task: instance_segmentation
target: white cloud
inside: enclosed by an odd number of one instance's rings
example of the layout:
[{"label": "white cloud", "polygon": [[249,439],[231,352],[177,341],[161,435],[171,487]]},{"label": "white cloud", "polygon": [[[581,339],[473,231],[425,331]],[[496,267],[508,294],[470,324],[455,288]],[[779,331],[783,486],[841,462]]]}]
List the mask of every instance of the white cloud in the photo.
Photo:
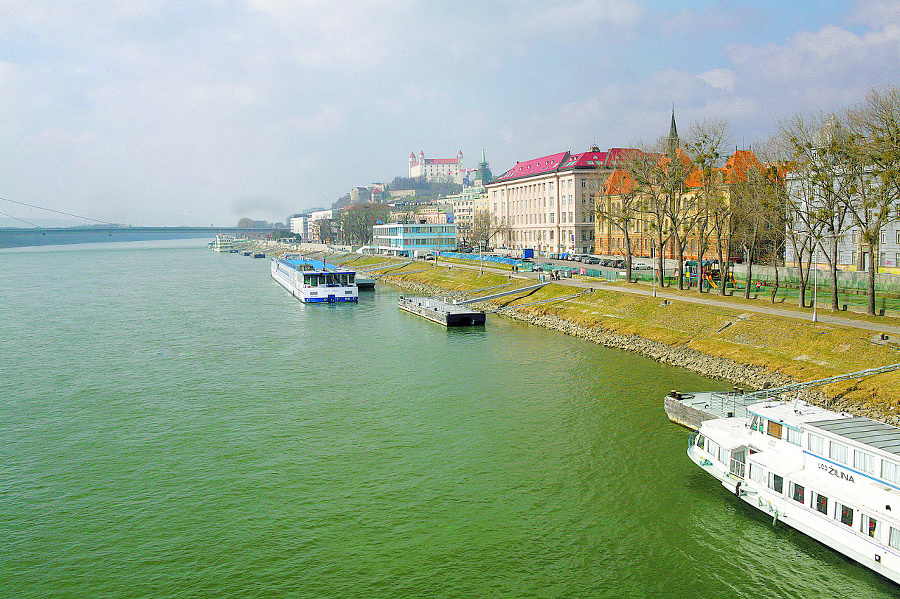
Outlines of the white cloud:
[{"label": "white cloud", "polygon": [[714,88],[732,91],[734,88],[736,78],[734,72],[729,69],[721,68],[717,68],[697,75],[698,78]]},{"label": "white cloud", "polygon": [[870,27],[880,27],[887,23],[900,24],[900,3],[896,0],[872,0],[857,2],[853,9],[850,21],[852,22],[866,25]]},{"label": "white cloud", "polygon": [[525,15],[527,28],[534,32],[544,34],[555,33],[561,30],[579,29],[601,25],[607,25],[619,28],[627,28],[636,25],[646,12],[643,6],[630,0],[579,0],[574,2],[565,2],[546,7],[542,6],[536,11],[520,11]]},{"label": "white cloud", "polygon": [[759,46],[744,44],[732,46],[727,51],[742,87],[784,92],[793,90],[803,95],[816,97],[823,103],[835,100],[843,101],[849,96],[860,97],[875,84],[897,80],[898,70],[897,58],[900,54],[900,27],[889,24],[879,30],[856,34],[846,29],[832,25],[825,26],[815,32],[801,32],[788,39],[784,45],[770,44]]}]

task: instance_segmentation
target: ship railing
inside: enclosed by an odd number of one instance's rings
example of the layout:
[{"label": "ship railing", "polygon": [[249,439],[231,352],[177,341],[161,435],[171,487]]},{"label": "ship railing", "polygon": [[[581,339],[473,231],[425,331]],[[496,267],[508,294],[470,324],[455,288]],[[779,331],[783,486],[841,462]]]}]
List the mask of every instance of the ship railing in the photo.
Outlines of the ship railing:
[{"label": "ship railing", "polygon": [[714,392],[709,394],[705,411],[713,412],[721,415],[725,417],[744,417],[748,415],[747,406],[759,399],[751,399],[750,396],[739,391],[734,391],[730,392]]}]

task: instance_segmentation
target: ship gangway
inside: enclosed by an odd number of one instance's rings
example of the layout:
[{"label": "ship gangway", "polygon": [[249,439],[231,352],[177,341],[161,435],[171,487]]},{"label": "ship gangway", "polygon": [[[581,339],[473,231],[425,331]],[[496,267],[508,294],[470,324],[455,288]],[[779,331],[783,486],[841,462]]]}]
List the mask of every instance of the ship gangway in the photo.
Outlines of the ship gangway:
[{"label": "ship gangway", "polygon": [[664,408],[670,420],[693,430],[698,430],[704,420],[738,416],[747,416],[747,406],[770,398],[789,399],[791,394],[815,387],[847,380],[860,379],[900,369],[900,364],[893,364],[811,381],[797,383],[745,393],[743,389],[737,388],[727,392],[680,392],[674,389],[664,398]]}]

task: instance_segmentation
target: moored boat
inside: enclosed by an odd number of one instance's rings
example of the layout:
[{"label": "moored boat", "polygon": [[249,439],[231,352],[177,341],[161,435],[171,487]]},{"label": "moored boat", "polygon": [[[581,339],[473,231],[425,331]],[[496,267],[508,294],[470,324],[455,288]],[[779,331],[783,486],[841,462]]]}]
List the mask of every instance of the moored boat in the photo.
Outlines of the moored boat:
[{"label": "moored boat", "polygon": [[705,420],[689,442],[688,456],[702,469],[719,480],[726,489],[753,507],[800,531],[895,582],[900,583],[900,428],[863,417],[856,417],[797,401],[766,401],[747,406],[747,415]]},{"label": "moored boat", "polygon": [[233,236],[226,234],[217,234],[214,241],[212,242],[211,246],[214,251],[221,252],[230,252],[233,248],[234,240]]},{"label": "moored boat", "polygon": [[305,261],[302,256],[288,254],[281,258],[276,258],[271,261],[271,273],[273,278],[300,301],[306,303],[358,302],[358,290],[355,271],[344,269],[333,269],[317,268]]}]

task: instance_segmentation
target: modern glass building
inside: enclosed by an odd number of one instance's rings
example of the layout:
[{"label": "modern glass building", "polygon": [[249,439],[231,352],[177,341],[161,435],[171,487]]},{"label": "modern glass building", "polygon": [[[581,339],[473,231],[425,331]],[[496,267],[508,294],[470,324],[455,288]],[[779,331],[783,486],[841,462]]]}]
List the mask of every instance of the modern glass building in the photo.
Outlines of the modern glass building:
[{"label": "modern glass building", "polygon": [[457,244],[455,224],[407,223],[390,223],[373,226],[373,245],[377,247],[379,251],[399,255],[414,257],[416,251],[420,255],[432,250],[443,251],[449,251],[455,249]]}]

